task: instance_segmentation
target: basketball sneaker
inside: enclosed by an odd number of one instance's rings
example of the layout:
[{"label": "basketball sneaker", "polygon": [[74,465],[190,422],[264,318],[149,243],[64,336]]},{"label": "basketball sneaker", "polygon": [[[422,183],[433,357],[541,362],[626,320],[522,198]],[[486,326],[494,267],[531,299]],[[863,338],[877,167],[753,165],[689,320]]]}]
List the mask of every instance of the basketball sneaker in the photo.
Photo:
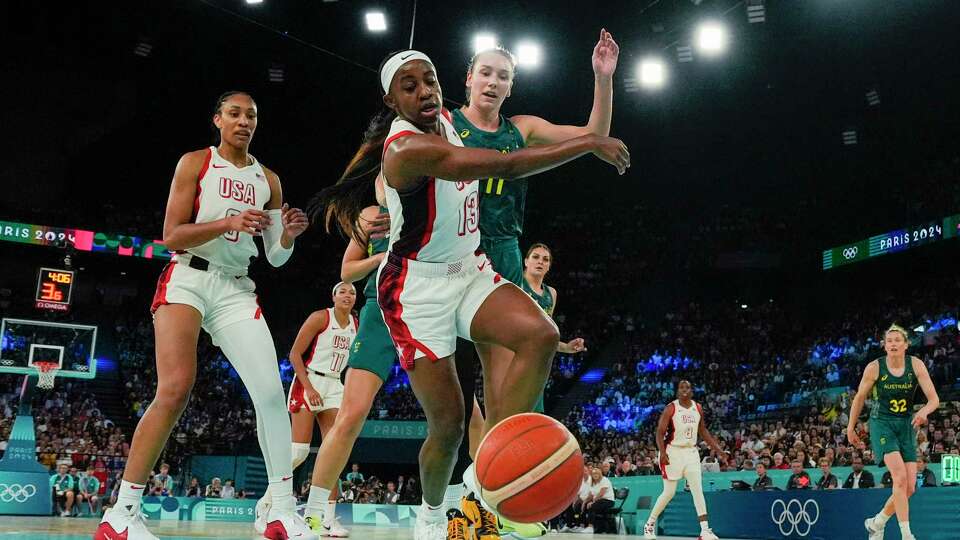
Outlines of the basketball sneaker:
[{"label": "basketball sneaker", "polygon": [[342,538],[348,538],[350,535],[349,530],[342,526],[338,518],[334,517],[333,519],[328,521],[325,519],[321,526],[321,528],[319,532],[321,537]]},{"label": "basketball sneaker", "polygon": [[272,507],[272,498],[268,491],[263,497],[258,500],[255,509],[255,521],[254,526],[256,531],[261,535],[265,532],[267,525],[267,517]]},{"label": "basketball sneaker", "polygon": [[134,513],[124,512],[117,508],[110,508],[105,513],[94,535],[94,540],[160,540],[149,531],[146,526],[145,517],[138,509]]},{"label": "basketball sneaker", "polygon": [[474,533],[473,538],[476,540],[495,540],[500,538],[498,523],[496,516],[481,506],[472,493],[461,498],[461,508]]},{"label": "basketball sneaker", "polygon": [[644,536],[643,535],[644,540],[656,540],[657,538],[656,533],[657,529],[656,520],[652,521],[647,521],[644,526],[643,532]]},{"label": "basketball sneaker", "polygon": [[719,540],[719,538],[713,533],[712,529],[708,528],[708,529],[702,531],[697,540]]},{"label": "basketball sneaker", "polygon": [[543,523],[535,523],[525,524],[514,522],[500,516],[496,517],[498,524],[498,531],[501,536],[512,535],[517,538],[526,539],[538,538],[547,534],[548,530],[547,526]]},{"label": "basketball sneaker", "polygon": [[884,532],[885,526],[876,523],[875,519],[871,517],[866,519],[864,523],[864,527],[868,533],[868,540],[884,540]]},{"label": "basketball sneaker", "polygon": [[446,540],[468,540],[467,535],[468,524],[467,519],[461,511],[456,509],[446,511],[447,521]]},{"label": "basketball sneaker", "polygon": [[266,520],[267,522],[265,530],[262,534],[264,538],[271,540],[319,540],[319,536],[312,531],[310,527],[302,517],[295,512],[282,512],[276,509],[271,509]]}]

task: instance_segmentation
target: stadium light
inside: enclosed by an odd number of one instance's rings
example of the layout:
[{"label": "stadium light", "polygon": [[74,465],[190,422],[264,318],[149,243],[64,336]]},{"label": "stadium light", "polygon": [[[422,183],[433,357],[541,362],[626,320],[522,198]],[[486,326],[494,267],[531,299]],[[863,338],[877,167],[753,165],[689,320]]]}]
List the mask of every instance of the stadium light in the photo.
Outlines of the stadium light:
[{"label": "stadium light", "polygon": [[384,13],[379,11],[373,11],[365,13],[365,18],[367,29],[372,32],[384,32],[387,28],[386,21]]},{"label": "stadium light", "polygon": [[713,21],[702,23],[697,30],[696,42],[700,50],[707,55],[717,55],[721,53],[726,49],[727,41],[727,32],[725,27],[719,23]]},{"label": "stadium light", "polygon": [[249,4],[259,4],[263,2],[263,0],[246,0],[246,3]]},{"label": "stadium light", "polygon": [[517,53],[518,65],[526,67],[535,67],[540,64],[541,56],[541,50],[538,44],[530,42],[522,42],[517,45]]},{"label": "stadium light", "polygon": [[496,47],[497,43],[496,37],[494,35],[485,33],[476,34],[473,41],[474,50],[474,54],[478,53],[482,51],[491,49]]},{"label": "stadium light", "polygon": [[638,78],[642,87],[652,89],[660,88],[665,84],[666,76],[666,68],[664,63],[661,59],[650,57],[642,60],[638,67]]}]

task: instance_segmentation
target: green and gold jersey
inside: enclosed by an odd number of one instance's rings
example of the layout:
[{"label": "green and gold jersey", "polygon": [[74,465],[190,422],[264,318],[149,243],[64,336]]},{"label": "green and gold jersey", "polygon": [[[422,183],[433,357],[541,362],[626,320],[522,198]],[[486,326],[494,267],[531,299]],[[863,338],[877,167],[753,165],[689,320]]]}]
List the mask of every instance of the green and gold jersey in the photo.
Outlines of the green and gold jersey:
[{"label": "green and gold jersey", "polygon": [[[519,238],[522,232],[527,186],[527,179],[507,180],[501,178],[480,179],[480,231],[482,241],[493,241]],[[507,153],[524,148],[526,144],[521,133],[511,121],[501,115],[499,129],[495,132],[484,131],[476,127],[466,118],[460,109],[452,111],[453,123],[465,147],[492,149]]]},{"label": "green and gold jersey", "polygon": [[[369,240],[367,246],[367,251],[368,257],[372,256],[376,254],[388,251],[389,243],[389,235],[382,238]],[[364,294],[366,298],[375,300],[377,296],[376,269],[368,277],[364,289]],[[382,206],[379,207],[380,213],[386,214],[389,210]]]},{"label": "green and gold jersey", "polygon": [[874,402],[870,414],[871,418],[883,417],[908,418],[913,414],[914,399],[918,385],[917,379],[912,366],[912,357],[907,355],[903,374],[898,377],[893,376],[888,369],[886,356],[877,359],[879,366],[879,376],[874,385],[871,396]]},{"label": "green and gold jersey", "polygon": [[555,302],[554,298],[549,287],[544,284],[542,294],[538,294],[534,291],[525,278],[523,278],[521,286],[523,291],[527,293],[549,317],[553,317]]}]

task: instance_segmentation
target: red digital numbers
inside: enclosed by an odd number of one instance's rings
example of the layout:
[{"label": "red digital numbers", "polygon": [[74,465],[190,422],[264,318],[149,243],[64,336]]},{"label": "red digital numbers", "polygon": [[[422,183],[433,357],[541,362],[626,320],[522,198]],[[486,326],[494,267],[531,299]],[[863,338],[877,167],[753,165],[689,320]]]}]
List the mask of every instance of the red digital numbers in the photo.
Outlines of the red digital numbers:
[{"label": "red digital numbers", "polygon": [[55,283],[49,282],[42,283],[42,288],[40,300],[53,301],[59,302],[63,301],[63,292],[59,289]]}]

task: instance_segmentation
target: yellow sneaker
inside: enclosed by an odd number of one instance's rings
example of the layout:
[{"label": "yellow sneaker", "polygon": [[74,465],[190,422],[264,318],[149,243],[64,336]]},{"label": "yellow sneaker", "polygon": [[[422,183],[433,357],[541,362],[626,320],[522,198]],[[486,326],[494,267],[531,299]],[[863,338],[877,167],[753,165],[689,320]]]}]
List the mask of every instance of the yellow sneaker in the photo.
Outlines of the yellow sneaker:
[{"label": "yellow sneaker", "polygon": [[447,520],[447,540],[468,540],[467,536],[468,526],[467,519],[461,511],[453,509],[446,512]]},{"label": "yellow sneaker", "polygon": [[544,523],[536,523],[524,524],[513,522],[501,516],[498,517],[499,533],[502,537],[512,533],[516,537],[528,539],[541,537],[547,534],[548,530]]},{"label": "yellow sneaker", "polygon": [[481,506],[472,493],[461,499],[461,507],[466,518],[472,528],[472,540],[496,540],[500,538],[496,516]]}]

